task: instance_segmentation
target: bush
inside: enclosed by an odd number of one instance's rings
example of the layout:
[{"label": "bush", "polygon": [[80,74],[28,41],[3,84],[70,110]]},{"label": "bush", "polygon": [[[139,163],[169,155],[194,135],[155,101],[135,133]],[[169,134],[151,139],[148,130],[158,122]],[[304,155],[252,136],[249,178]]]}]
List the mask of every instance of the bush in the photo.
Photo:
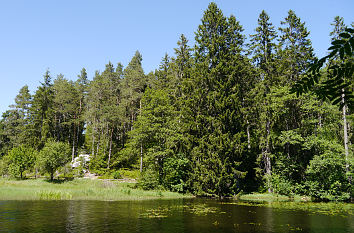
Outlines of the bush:
[{"label": "bush", "polygon": [[284,177],[278,174],[275,174],[275,172],[272,176],[272,180],[273,190],[274,192],[283,195],[288,195],[286,196],[294,195],[294,184],[290,181]]},{"label": "bush", "polygon": [[4,176],[8,175],[8,162],[6,157],[3,157],[0,161],[0,175],[4,177]]},{"label": "bush", "polygon": [[119,171],[114,171],[112,174],[113,178],[116,179],[121,179],[122,177]]},{"label": "bush", "polygon": [[60,174],[58,177],[66,180],[70,180],[74,179],[74,174],[72,173],[68,173],[64,174]]},{"label": "bush", "polygon": [[119,172],[123,178],[125,178],[138,179],[140,175],[140,171],[136,169],[134,170],[120,169]]},{"label": "bush", "polygon": [[72,163],[68,163],[60,169],[60,171],[61,175],[58,177],[68,178],[72,178],[74,176],[73,171],[71,164]]},{"label": "bush", "polygon": [[150,190],[155,189],[159,187],[158,176],[158,174],[154,171],[150,169],[144,171],[140,180],[139,179],[138,187],[140,187],[145,190]]},{"label": "bush", "polygon": [[189,160],[185,158],[181,157],[179,158],[169,158],[165,160],[164,165],[164,175],[165,173],[164,182],[165,186],[172,191],[182,192],[186,192],[187,187],[186,182],[187,178],[187,174],[189,170]]},{"label": "bush", "polygon": [[108,171],[104,173],[102,174],[104,175],[99,176],[98,179],[113,179],[113,178],[112,174]]},{"label": "bush", "polygon": [[73,174],[74,175],[81,178],[84,177],[84,173],[83,169],[79,168],[81,167],[77,167],[75,168],[74,168],[72,172]]},{"label": "bush", "polygon": [[335,200],[340,201],[349,199],[352,189],[346,176],[345,167],[345,160],[341,154],[329,152],[321,155],[314,156],[309,165],[306,171],[307,180],[305,183],[306,188],[305,189],[307,193],[306,194],[322,200]]}]

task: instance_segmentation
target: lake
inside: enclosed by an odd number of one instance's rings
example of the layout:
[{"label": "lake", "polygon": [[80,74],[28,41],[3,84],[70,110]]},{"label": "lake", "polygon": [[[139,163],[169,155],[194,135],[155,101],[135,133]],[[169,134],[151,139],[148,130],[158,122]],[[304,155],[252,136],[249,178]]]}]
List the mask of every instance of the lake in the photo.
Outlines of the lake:
[{"label": "lake", "polygon": [[252,204],[245,202],[223,202],[206,199],[180,199],[175,200],[131,201],[121,201],[117,202],[101,201],[0,201],[0,232],[155,232],[166,232],[170,233],[179,232],[281,232],[354,232],[354,225],[353,204],[322,204],[294,203]]}]

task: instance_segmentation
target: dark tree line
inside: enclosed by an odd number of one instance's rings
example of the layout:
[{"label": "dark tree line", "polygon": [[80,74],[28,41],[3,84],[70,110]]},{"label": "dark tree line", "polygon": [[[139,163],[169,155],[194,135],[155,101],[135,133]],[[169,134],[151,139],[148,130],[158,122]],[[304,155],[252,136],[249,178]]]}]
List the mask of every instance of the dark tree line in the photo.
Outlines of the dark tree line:
[{"label": "dark tree line", "polygon": [[[278,30],[273,26],[267,12],[261,11],[255,33],[249,36],[248,44],[241,25],[235,16],[225,16],[215,3],[210,3],[195,34],[195,45],[190,46],[186,37],[181,35],[173,56],[165,55],[158,69],[148,74],[142,70],[142,55],[137,51],[126,67],[119,63],[115,66],[111,63],[107,64],[103,72],[96,72],[92,80],[88,79],[86,69],[82,69],[76,81],[70,81],[60,74],[53,80],[49,71],[44,74],[44,80],[32,96],[26,85],[21,89],[10,109],[4,113],[0,122],[0,152],[3,157],[1,166],[5,171],[6,163],[16,151],[25,151],[23,145],[30,149],[32,158],[33,150],[40,151],[49,143],[62,142],[70,146],[70,161],[82,151],[91,154],[90,171],[102,174],[123,168],[140,169],[142,175],[140,181],[143,188],[163,187],[171,190],[209,196],[230,196],[242,191],[264,191],[290,195],[302,194],[324,199],[346,200],[352,196],[351,180],[353,157],[353,109],[345,108],[344,112],[327,100],[320,98],[313,92],[297,95],[291,91],[292,87],[304,78],[309,67],[316,59],[305,23],[291,9]],[[335,40],[346,28],[342,18],[336,16],[330,36]],[[320,72],[319,78],[325,82],[328,78],[325,66]],[[345,87],[349,93],[353,93],[353,82]]]}]

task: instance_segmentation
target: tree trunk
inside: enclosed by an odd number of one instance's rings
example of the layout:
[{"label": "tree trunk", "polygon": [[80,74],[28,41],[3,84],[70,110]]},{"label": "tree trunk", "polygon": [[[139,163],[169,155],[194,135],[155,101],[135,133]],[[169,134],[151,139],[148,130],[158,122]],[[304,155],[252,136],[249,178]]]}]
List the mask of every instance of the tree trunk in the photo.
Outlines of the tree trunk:
[{"label": "tree trunk", "polygon": [[109,169],[110,165],[111,154],[112,150],[112,141],[113,131],[113,127],[111,130],[110,137],[109,152],[108,160],[108,164],[107,168]]},{"label": "tree trunk", "polygon": [[143,161],[143,149],[142,144],[141,142],[140,149],[140,173],[142,173]]},{"label": "tree trunk", "polygon": [[[103,126],[101,126],[101,129],[97,143],[97,146],[96,151],[97,155],[99,154],[100,144],[100,143],[104,144],[102,145],[105,150],[104,141],[104,134],[103,130],[104,132]],[[105,151],[104,152],[105,154]]]},{"label": "tree trunk", "polygon": [[[343,105],[343,113],[342,111],[343,117],[343,126],[344,140],[345,156],[345,160],[346,164],[345,166],[346,174],[349,174],[350,169],[349,162],[349,156],[348,139],[348,128],[346,116],[346,105]],[[344,103],[344,99],[345,95],[343,93],[342,95],[342,103]],[[351,176],[348,176],[348,180],[351,185]],[[341,90],[344,92],[344,89]]]},{"label": "tree trunk", "polygon": [[99,149],[101,141],[102,135],[102,129],[101,132],[98,137],[97,142],[96,151],[96,155],[100,154],[99,153]]},{"label": "tree trunk", "polygon": [[[143,146],[141,141],[140,150],[140,173],[142,173],[143,161]],[[142,107],[142,103],[141,98],[139,103],[139,107],[140,117],[141,115]]]},{"label": "tree trunk", "polygon": [[73,125],[74,131],[72,143],[72,163],[74,161],[75,151],[75,142],[76,138],[75,131],[76,129],[75,124],[74,122],[74,127]]},{"label": "tree trunk", "polygon": [[92,152],[91,152],[93,156],[95,155],[94,151],[94,147],[95,139],[93,132],[92,135],[92,144],[91,148]]},{"label": "tree trunk", "polygon": [[247,131],[248,145],[248,149],[251,149],[251,145],[250,132],[250,125],[248,119],[247,122]]},{"label": "tree trunk", "polygon": [[[108,122],[106,126],[107,131],[105,135],[103,132],[104,138],[105,138],[110,136],[110,132],[109,134],[110,130],[108,124]],[[106,149],[110,150],[109,149],[110,139],[109,137],[107,141],[107,146],[104,147],[104,151],[103,153],[105,156]]]},{"label": "tree trunk", "polygon": [[79,138],[80,126],[80,122],[78,122],[77,125],[77,129],[76,133],[77,131],[76,136],[76,145],[78,149],[79,142]]},{"label": "tree trunk", "polygon": [[273,191],[271,185],[271,168],[270,151],[269,141],[270,133],[270,121],[268,120],[266,124],[266,129],[267,133],[266,140],[266,147],[264,155],[265,172],[267,181],[268,191],[270,193],[274,192]]},{"label": "tree trunk", "polygon": [[93,127],[91,134],[92,132],[92,144],[91,148],[92,152],[91,151],[93,157],[95,154],[94,148],[95,142],[95,137],[94,132],[95,134],[95,128]]},{"label": "tree trunk", "polygon": [[[96,149],[96,153],[98,156],[99,149],[99,145],[100,141],[98,140],[97,146]],[[100,139],[100,138],[99,137],[99,139]]]},{"label": "tree trunk", "polygon": [[77,122],[77,126],[76,141],[77,148],[79,144],[79,138],[80,126],[80,122],[81,116],[80,118],[82,111],[82,100],[80,97],[80,104]]},{"label": "tree trunk", "polygon": [[134,119],[133,121],[134,116],[134,113],[132,111],[131,118],[131,132],[133,129],[133,123]]},{"label": "tree trunk", "polygon": [[50,175],[50,180],[53,181],[54,179],[54,172],[51,172]]}]

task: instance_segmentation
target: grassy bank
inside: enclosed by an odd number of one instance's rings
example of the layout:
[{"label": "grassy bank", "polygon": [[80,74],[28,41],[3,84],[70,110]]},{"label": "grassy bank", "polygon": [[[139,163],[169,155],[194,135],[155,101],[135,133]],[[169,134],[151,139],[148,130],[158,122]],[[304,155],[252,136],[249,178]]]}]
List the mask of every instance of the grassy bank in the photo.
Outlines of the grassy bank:
[{"label": "grassy bank", "polygon": [[243,205],[250,206],[269,207],[273,209],[288,210],[299,210],[311,212],[313,214],[323,214],[333,216],[340,216],[347,217],[348,214],[353,216],[354,205],[353,203],[335,202],[315,202],[311,201],[311,197],[305,196],[299,196],[289,197],[284,195],[264,193],[252,193],[250,194],[243,194],[239,196],[237,202],[225,203],[228,204]]},{"label": "grassy bank", "polygon": [[311,198],[306,196],[299,196],[291,197],[283,195],[276,194],[262,193],[253,193],[251,194],[243,194],[238,197],[239,200],[246,201],[268,202],[290,201],[300,202],[304,202],[311,201]]},{"label": "grassy bank", "polygon": [[75,179],[71,181],[52,183],[42,179],[16,180],[0,179],[0,200],[102,200],[106,201],[129,200],[167,199],[184,198],[193,197],[191,196],[172,192],[157,190],[148,191],[134,188],[135,184],[125,183],[120,183],[116,181],[81,179]]}]

